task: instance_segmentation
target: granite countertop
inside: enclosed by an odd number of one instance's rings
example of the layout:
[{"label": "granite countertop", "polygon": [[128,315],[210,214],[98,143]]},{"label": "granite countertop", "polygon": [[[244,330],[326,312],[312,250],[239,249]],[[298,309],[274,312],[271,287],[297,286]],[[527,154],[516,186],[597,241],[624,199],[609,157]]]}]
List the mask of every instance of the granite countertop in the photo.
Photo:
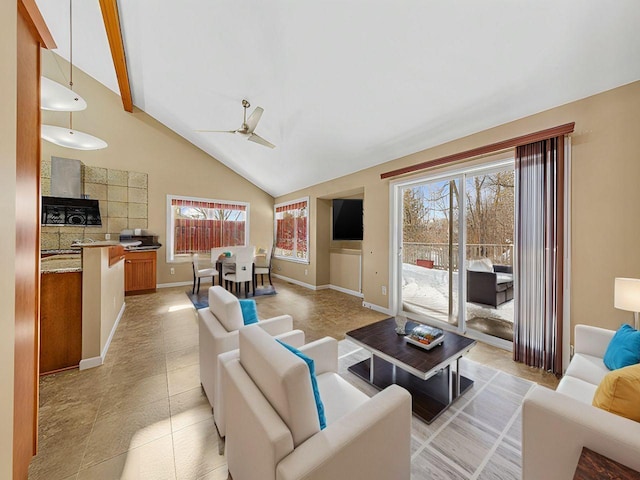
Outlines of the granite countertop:
[{"label": "granite countertop", "polygon": [[119,245],[121,242],[114,240],[96,240],[98,241],[84,242],[75,242],[71,245],[73,249],[74,248],[92,248],[99,247],[112,246]]},{"label": "granite countertop", "polygon": [[67,254],[52,255],[41,259],[41,273],[59,273],[82,272],[82,264],[81,255],[78,253],[65,253]]},{"label": "granite countertop", "polygon": [[46,256],[58,255],[63,254],[77,254],[79,253],[79,249],[74,249],[68,248],[70,249],[57,249],[41,250],[41,256],[45,257]]}]

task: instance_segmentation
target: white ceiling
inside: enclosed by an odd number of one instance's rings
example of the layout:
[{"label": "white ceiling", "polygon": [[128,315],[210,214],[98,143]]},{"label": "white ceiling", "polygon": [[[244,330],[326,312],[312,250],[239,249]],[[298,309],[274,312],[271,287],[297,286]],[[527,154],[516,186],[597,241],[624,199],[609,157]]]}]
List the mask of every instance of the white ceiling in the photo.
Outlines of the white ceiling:
[{"label": "white ceiling", "polygon": [[[118,2],[134,104],[275,197],[640,79],[640,1],[636,0],[458,0],[354,0],[350,1],[250,0],[139,0]],[[114,91],[119,92],[97,0],[74,1],[74,64]],[[231,130],[241,126],[243,97],[266,110],[255,132],[278,146],[273,151],[236,135],[195,133],[197,129]],[[59,48],[57,53],[68,59],[69,0],[36,0]]]}]

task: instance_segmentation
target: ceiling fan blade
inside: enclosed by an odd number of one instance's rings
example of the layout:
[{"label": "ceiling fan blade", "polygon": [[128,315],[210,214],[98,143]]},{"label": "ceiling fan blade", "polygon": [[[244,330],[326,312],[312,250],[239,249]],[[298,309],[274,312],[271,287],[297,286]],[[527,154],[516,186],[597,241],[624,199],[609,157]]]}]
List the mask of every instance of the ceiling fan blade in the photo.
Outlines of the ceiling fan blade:
[{"label": "ceiling fan blade", "polygon": [[266,140],[258,135],[254,133],[251,133],[248,137],[247,139],[256,143],[260,144],[269,148],[275,148],[275,145]]},{"label": "ceiling fan blade", "polygon": [[219,130],[195,130],[195,132],[204,133],[232,133],[232,134],[236,133],[236,130],[223,131]]},{"label": "ceiling fan blade", "polygon": [[262,107],[256,107],[255,109],[249,117],[246,122],[246,124],[248,128],[247,133],[252,133],[255,129],[264,111]]}]

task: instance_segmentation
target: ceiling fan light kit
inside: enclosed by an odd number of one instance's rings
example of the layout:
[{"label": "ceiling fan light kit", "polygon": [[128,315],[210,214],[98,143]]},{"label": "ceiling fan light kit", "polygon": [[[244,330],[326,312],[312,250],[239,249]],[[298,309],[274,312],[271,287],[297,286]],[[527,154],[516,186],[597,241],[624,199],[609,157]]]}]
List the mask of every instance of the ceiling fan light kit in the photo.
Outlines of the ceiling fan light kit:
[{"label": "ceiling fan light kit", "polygon": [[196,130],[197,132],[206,133],[225,133],[238,134],[244,137],[248,140],[273,149],[276,146],[254,132],[255,129],[265,109],[257,106],[247,119],[247,110],[251,105],[246,99],[242,99],[242,106],[244,110],[242,126],[235,130]]},{"label": "ceiling fan light kit", "polygon": [[45,77],[41,77],[41,108],[45,110],[69,112],[69,127],[67,128],[50,125],[41,125],[41,139],[66,148],[81,150],[94,150],[106,148],[107,144],[104,140],[89,134],[73,129],[73,112],[87,109],[86,101],[73,91],[73,39],[72,35],[73,29],[72,0],[69,0],[69,40],[70,44],[69,59],[70,70],[69,77],[69,88]]}]

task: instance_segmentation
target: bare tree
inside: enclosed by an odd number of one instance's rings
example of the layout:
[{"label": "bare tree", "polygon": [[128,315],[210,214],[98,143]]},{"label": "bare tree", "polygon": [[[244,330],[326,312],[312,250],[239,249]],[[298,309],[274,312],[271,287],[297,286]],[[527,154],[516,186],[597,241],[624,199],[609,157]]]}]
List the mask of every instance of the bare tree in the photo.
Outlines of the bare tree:
[{"label": "bare tree", "polygon": [[429,219],[429,210],[428,205],[425,201],[424,194],[422,187],[404,188],[403,195],[403,234],[405,242],[426,242],[426,229]]},{"label": "bare tree", "polygon": [[[505,252],[495,248],[487,249],[485,245],[510,245],[513,240],[514,218],[514,172],[505,170],[491,175],[479,175],[467,178],[465,190],[467,244],[478,244],[477,254],[481,256],[494,255],[494,261],[499,260],[499,256],[507,251],[511,247],[504,247]],[[446,245],[451,240],[454,244],[458,243],[458,221],[461,202],[457,179],[403,189],[403,237],[405,242]]]}]

